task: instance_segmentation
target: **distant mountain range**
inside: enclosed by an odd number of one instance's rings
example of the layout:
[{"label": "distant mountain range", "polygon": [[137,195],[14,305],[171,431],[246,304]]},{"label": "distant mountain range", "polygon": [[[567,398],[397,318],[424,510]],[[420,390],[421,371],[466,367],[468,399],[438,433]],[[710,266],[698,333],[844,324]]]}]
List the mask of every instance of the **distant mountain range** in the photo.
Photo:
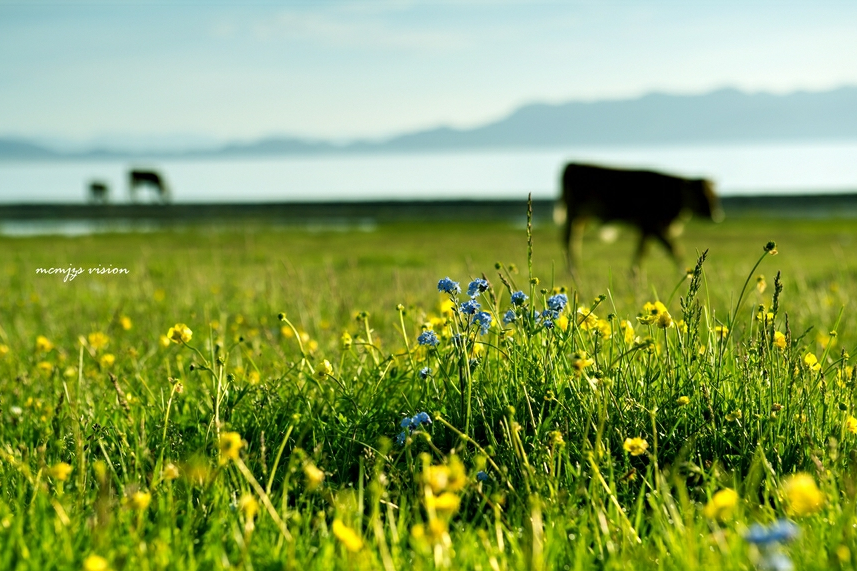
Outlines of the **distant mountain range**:
[{"label": "distant mountain range", "polygon": [[644,145],[690,143],[718,143],[759,141],[857,139],[857,87],[842,87],[824,92],[798,92],[782,95],[763,93],[748,94],[734,89],[723,89],[700,95],[674,95],[654,93],[633,99],[526,105],[498,121],[471,129],[439,128],[405,134],[381,141],[357,141],[345,145],[286,137],[271,137],[248,143],[231,143],[219,147],[185,151],[166,150],[132,151],[115,148],[95,148],[82,151],[62,151],[24,139],[0,138],[0,159],[167,158],[214,158],[333,153],[401,152],[597,145]]}]

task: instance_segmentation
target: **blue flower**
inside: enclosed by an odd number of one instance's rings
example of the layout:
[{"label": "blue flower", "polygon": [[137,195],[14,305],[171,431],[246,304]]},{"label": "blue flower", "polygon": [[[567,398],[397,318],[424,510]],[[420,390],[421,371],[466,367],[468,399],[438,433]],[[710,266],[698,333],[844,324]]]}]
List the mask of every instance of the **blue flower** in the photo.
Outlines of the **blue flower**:
[{"label": "blue flower", "polygon": [[517,317],[513,309],[508,309],[504,315],[503,319],[503,323],[505,324],[509,324],[515,321]]},{"label": "blue flower", "polygon": [[527,300],[528,296],[522,291],[517,291],[511,294],[511,302],[515,305],[521,305]]},{"label": "blue flower", "polygon": [[752,544],[763,545],[773,543],[783,543],[793,540],[799,533],[799,529],[796,524],[788,520],[778,520],[768,527],[757,524],[752,525],[745,536],[745,540]]},{"label": "blue flower", "polygon": [[562,293],[551,296],[547,300],[548,308],[554,311],[560,312],[564,309],[568,302],[567,295]]},{"label": "blue flower", "polygon": [[421,424],[432,424],[432,421],[428,413],[424,412],[420,412],[412,418],[412,422],[417,428]]},{"label": "blue flower", "polygon": [[438,291],[442,293],[447,293],[453,295],[461,292],[458,282],[454,282],[448,277],[441,279],[438,283]]},{"label": "blue flower", "polygon": [[420,345],[428,345],[434,347],[438,345],[439,341],[437,336],[434,331],[430,330],[425,330],[418,336],[417,340]]},{"label": "blue flower", "polygon": [[476,480],[480,482],[484,482],[488,480],[489,479],[489,475],[484,471],[481,470],[477,472],[476,476]]},{"label": "blue flower", "polygon": [[400,423],[400,427],[403,428],[410,428],[412,424],[412,419],[409,417],[404,417]]},{"label": "blue flower", "polygon": [[553,329],[554,325],[553,321],[549,319],[545,319],[543,322],[543,326],[547,329]]},{"label": "blue flower", "polygon": [[480,293],[486,291],[489,287],[489,282],[482,278],[477,278],[471,282],[468,286],[467,293],[469,296],[474,297]]},{"label": "blue flower", "polygon": [[559,318],[559,311],[548,309],[542,311],[540,318],[546,320],[554,320]]},{"label": "blue flower", "polygon": [[478,311],[481,306],[477,301],[473,300],[469,300],[461,304],[461,312],[468,315],[474,315]]},{"label": "blue flower", "polygon": [[408,436],[407,431],[404,430],[398,434],[396,438],[396,441],[399,446],[404,445],[405,442]]},{"label": "blue flower", "polygon": [[432,369],[429,367],[423,367],[419,372],[419,374],[420,378],[424,380],[428,378],[432,372]]},{"label": "blue flower", "polygon": [[473,318],[473,323],[479,325],[480,329],[480,334],[483,335],[487,333],[489,329],[492,322],[492,317],[490,313],[486,312],[478,312]]}]

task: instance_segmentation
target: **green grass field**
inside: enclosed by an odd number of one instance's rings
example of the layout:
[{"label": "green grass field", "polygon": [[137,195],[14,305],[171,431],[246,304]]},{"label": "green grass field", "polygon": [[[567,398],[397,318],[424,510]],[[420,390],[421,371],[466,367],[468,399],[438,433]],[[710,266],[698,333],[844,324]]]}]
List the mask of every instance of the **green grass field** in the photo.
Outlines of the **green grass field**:
[{"label": "green grass field", "polygon": [[[584,245],[584,268],[576,284],[566,273],[555,227],[533,229],[531,261],[525,224],[403,224],[364,229],[193,227],[172,232],[0,239],[0,568],[7,569],[685,569],[853,569],[857,560],[857,416],[852,354],[856,354],[854,222],[846,220],[744,219],[689,224],[682,241],[691,271],[704,249],[708,256],[691,278],[654,247],[639,277],[628,272],[633,240],[626,229],[616,244],[602,244],[592,231]],[[451,309],[468,301],[467,284],[484,275],[491,287],[477,295],[479,318]],[[36,270],[71,266],[86,270],[71,281]],[[437,285],[446,276],[461,284],[453,306]],[[127,275],[89,274],[98,265],[128,269]],[[797,526],[760,529],[787,518]],[[510,302],[517,290],[527,297],[521,305]],[[772,239],[778,254],[764,253]]]}]

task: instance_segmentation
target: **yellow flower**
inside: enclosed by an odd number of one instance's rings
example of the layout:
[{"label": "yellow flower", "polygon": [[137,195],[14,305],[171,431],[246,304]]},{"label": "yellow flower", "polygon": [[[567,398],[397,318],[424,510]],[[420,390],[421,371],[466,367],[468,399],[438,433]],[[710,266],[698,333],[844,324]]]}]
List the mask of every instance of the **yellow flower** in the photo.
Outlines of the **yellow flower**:
[{"label": "yellow flower", "polygon": [[765,290],[767,285],[765,279],[764,275],[759,275],[757,278],[756,286],[757,290],[759,293],[763,293]]},{"label": "yellow flower", "polygon": [[115,357],[113,354],[107,353],[100,358],[99,362],[102,368],[108,368],[112,366],[115,362]]},{"label": "yellow flower", "polygon": [[83,571],[107,571],[109,567],[108,561],[103,557],[96,554],[91,554],[85,558],[83,562]]},{"label": "yellow flower", "polygon": [[170,346],[171,342],[170,338],[168,336],[164,335],[160,335],[159,340],[159,344],[164,348],[166,348]]},{"label": "yellow flower", "polygon": [[427,466],[424,471],[423,476],[423,482],[432,489],[432,493],[437,495],[445,491],[450,491],[454,492],[462,490],[466,484],[467,480],[465,469],[463,463],[459,460],[457,456],[451,456],[446,465]]},{"label": "yellow flower", "polygon": [[665,329],[670,327],[674,324],[671,316],[666,310],[658,315],[655,322],[659,328]]},{"label": "yellow flower", "polygon": [[784,481],[782,488],[787,504],[787,510],[790,515],[799,516],[809,515],[820,511],[824,503],[825,499],[823,494],[817,486],[814,479],[809,474],[803,473],[798,473],[791,476]]},{"label": "yellow flower", "polygon": [[48,469],[48,475],[53,479],[59,481],[66,481],[73,469],[70,465],[64,462],[60,462],[55,464]]},{"label": "yellow flower", "polygon": [[239,509],[248,520],[252,520],[255,517],[259,510],[259,503],[251,493],[245,493],[239,498],[238,505]]},{"label": "yellow flower", "polygon": [[648,447],[646,440],[640,437],[633,438],[626,438],[624,442],[623,448],[633,456],[639,456],[645,453]]},{"label": "yellow flower", "polygon": [[439,307],[441,315],[447,318],[451,318],[454,316],[455,302],[449,299],[445,299],[440,303],[440,307]]},{"label": "yellow flower", "polygon": [[178,467],[172,463],[168,463],[164,468],[162,472],[162,479],[169,481],[173,480],[178,478],[180,474]]},{"label": "yellow flower", "polygon": [[563,331],[567,331],[569,323],[568,317],[564,314],[562,314],[553,322]]},{"label": "yellow flower", "polygon": [[4,357],[9,352],[9,348],[8,346],[4,344],[0,344],[0,358]]},{"label": "yellow flower", "polygon": [[261,378],[259,371],[253,370],[247,375],[247,379],[249,383],[253,385],[257,385],[260,382]]},{"label": "yellow flower", "polygon": [[313,491],[321,485],[325,477],[324,472],[312,463],[308,462],[303,469],[306,481],[306,487],[308,491]]},{"label": "yellow flower", "polygon": [[192,336],[192,331],[185,323],[177,323],[168,330],[167,336],[173,343],[185,343],[191,340]]},{"label": "yellow flower", "polygon": [[816,357],[813,353],[807,353],[803,359],[804,364],[812,371],[814,372],[818,371],[821,367]]},{"label": "yellow flower", "polygon": [[88,335],[88,341],[92,349],[96,351],[105,347],[109,342],[109,338],[104,333],[100,332],[93,332]]},{"label": "yellow flower", "polygon": [[439,515],[446,517],[450,517],[458,511],[461,501],[459,496],[450,492],[446,492],[438,496],[429,496],[430,500],[428,502]]},{"label": "yellow flower", "polygon": [[122,329],[126,331],[131,329],[132,327],[132,322],[130,318],[126,316],[121,316],[119,319],[119,323],[122,328]]},{"label": "yellow flower", "polygon": [[41,361],[36,365],[38,369],[46,373],[50,373],[53,369],[53,365],[49,362],[45,361]]},{"label": "yellow flower", "polygon": [[[658,322],[661,315],[665,314],[669,315],[666,307],[660,300],[655,302],[647,302],[644,304],[642,312],[638,315],[637,319],[641,324],[650,325]],[[668,327],[668,325],[662,327]],[[670,324],[671,322],[671,316],[670,319]]]},{"label": "yellow flower", "polygon": [[580,375],[585,368],[592,366],[596,362],[590,358],[586,352],[581,350],[571,355],[571,364],[577,375]]},{"label": "yellow flower", "polygon": [[52,350],[54,346],[51,341],[44,336],[39,334],[36,339],[36,350],[43,352],[48,352]]},{"label": "yellow flower", "polygon": [[847,431],[851,434],[857,434],[857,419],[853,416],[849,416],[845,422],[845,427]]},{"label": "yellow flower", "polygon": [[773,345],[780,349],[785,349],[787,345],[786,342],[786,338],[784,334],[778,331],[774,331],[774,336]]},{"label": "yellow flower", "polygon": [[727,326],[721,325],[717,325],[714,327],[714,331],[717,340],[722,341],[728,334],[729,330]]},{"label": "yellow flower", "polygon": [[682,396],[677,399],[677,404],[680,406],[685,406],[689,404],[691,399],[687,396]]},{"label": "yellow flower", "polygon": [[620,322],[620,329],[623,333],[623,337],[625,344],[629,345],[634,342],[635,334],[633,325],[629,320],[624,320]]},{"label": "yellow flower", "polygon": [[341,336],[340,340],[341,348],[344,350],[350,349],[352,345],[352,338],[350,334],[346,331],[344,331]]},{"label": "yellow flower", "polygon": [[331,363],[327,360],[322,360],[317,366],[315,372],[315,376],[319,379],[323,379],[327,376],[332,376],[334,371]]},{"label": "yellow flower", "polygon": [[143,511],[147,509],[151,502],[151,496],[148,492],[137,491],[132,494],[129,499],[128,504],[132,509],[139,511]]},{"label": "yellow flower", "polygon": [[597,331],[600,333],[603,338],[610,338],[612,335],[612,327],[610,321],[602,319],[598,319],[596,326]]},{"label": "yellow flower", "polygon": [[579,327],[584,330],[588,331],[596,328],[598,323],[598,318],[591,310],[580,307],[577,310],[577,319]]},{"label": "yellow flower", "polygon": [[339,519],[334,519],[332,526],[332,531],[334,535],[345,547],[348,551],[357,552],[361,550],[364,544],[362,538],[352,529],[348,527]]},{"label": "yellow flower", "polygon": [[726,420],[730,422],[731,422],[742,419],[743,418],[743,414],[741,410],[740,409],[736,409],[736,410],[726,415]]},{"label": "yellow flower", "polygon": [[239,458],[240,451],[244,444],[240,435],[236,432],[226,432],[221,435],[219,441],[219,449],[221,458],[220,462],[225,463],[231,460],[235,460]]},{"label": "yellow flower", "polygon": [[704,516],[710,519],[717,519],[723,521],[731,518],[738,501],[738,495],[735,490],[727,488],[719,491],[713,496],[704,509]]}]

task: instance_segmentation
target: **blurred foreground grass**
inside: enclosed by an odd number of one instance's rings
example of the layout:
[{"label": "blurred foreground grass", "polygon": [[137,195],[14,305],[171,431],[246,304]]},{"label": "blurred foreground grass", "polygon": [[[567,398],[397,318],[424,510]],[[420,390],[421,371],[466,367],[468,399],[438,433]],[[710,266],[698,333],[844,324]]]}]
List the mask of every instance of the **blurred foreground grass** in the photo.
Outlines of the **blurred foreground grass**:
[{"label": "blurred foreground grass", "polygon": [[[689,280],[655,247],[642,275],[632,280],[627,270],[633,239],[626,229],[617,244],[584,243],[584,272],[576,285],[565,273],[555,227],[536,227],[531,285],[524,224],[404,224],[365,229],[190,228],[176,232],[0,240],[0,567],[41,569],[380,568],[566,568],[737,569],[794,564],[803,569],[852,568],[855,540],[854,378],[849,353],[855,353],[853,224],[848,221],[742,220],[690,225],[682,239],[691,269],[699,252],[709,249],[693,302],[688,299]],[[445,275],[466,286],[484,273],[492,287],[476,297],[492,323],[484,335],[469,315],[451,311],[436,286]],[[788,548],[784,538],[750,544],[747,529],[790,515],[801,533]],[[70,282],[36,272],[37,267],[127,267],[129,275],[81,275]],[[777,271],[783,287],[777,313],[769,317]],[[656,300],[670,313],[670,328],[657,307],[654,323],[646,323]],[[427,327],[436,331],[438,346],[416,341]],[[520,290],[528,297],[525,306],[510,306],[510,293]],[[764,255],[763,245],[776,239],[778,256]],[[568,300],[554,316],[550,312],[561,292]],[[515,321],[501,321],[511,307]]]}]

